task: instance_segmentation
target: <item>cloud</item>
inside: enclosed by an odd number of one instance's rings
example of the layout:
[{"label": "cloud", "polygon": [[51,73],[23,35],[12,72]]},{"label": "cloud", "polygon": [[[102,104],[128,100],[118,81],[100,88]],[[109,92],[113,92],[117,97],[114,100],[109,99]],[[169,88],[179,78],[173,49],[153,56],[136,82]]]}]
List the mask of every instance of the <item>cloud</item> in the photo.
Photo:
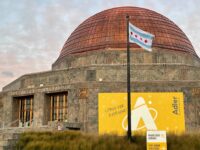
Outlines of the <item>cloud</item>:
[{"label": "cloud", "polygon": [[13,72],[9,71],[3,71],[2,73],[1,71],[1,76],[4,77],[14,77],[14,76]]},{"label": "cloud", "polygon": [[0,25],[0,72],[13,72],[13,76],[8,77],[0,75],[0,88],[4,86],[20,76],[27,73],[43,71],[51,69],[51,65],[58,57],[64,43],[70,35],[73,30],[83,21],[92,15],[96,14],[96,13],[109,8],[120,6],[125,6],[129,5],[148,8],[156,11],[166,16],[177,24],[187,35],[193,44],[198,54],[200,55],[200,43],[199,45],[200,37],[200,6],[198,0],[189,0],[191,1],[183,0],[180,4],[179,0],[170,1],[166,0],[161,1],[153,0],[143,0],[139,1],[129,0],[100,0],[102,1],[86,0],[83,1],[79,0],[37,0],[33,1],[21,0],[20,3],[16,0],[0,1],[0,11],[1,9],[0,18],[1,18]]}]

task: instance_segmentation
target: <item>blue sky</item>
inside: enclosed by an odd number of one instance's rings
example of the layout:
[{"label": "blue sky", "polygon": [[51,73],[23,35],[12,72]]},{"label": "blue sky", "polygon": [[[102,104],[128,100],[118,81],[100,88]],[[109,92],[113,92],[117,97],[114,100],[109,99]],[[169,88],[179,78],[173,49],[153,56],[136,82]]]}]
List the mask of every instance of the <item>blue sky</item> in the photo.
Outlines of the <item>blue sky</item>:
[{"label": "blue sky", "polygon": [[57,58],[64,43],[73,30],[83,21],[96,13],[112,7],[123,6],[134,6],[148,8],[164,15],[173,21],[183,30],[190,40],[199,56],[200,56],[200,6],[198,0],[156,0],[72,0],[7,0],[0,0],[0,19],[1,17],[0,26],[0,89],[7,84],[24,74],[49,70],[51,69],[51,65]]}]

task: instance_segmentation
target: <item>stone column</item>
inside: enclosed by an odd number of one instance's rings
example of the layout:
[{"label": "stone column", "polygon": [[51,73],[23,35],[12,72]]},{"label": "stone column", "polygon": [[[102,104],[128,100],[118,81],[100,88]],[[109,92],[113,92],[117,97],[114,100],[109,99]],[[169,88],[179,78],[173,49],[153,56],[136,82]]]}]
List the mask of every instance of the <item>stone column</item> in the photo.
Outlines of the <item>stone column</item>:
[{"label": "stone column", "polygon": [[82,130],[86,132],[87,132],[87,110],[88,94],[88,89],[86,88],[80,88],[79,91],[78,100],[79,98],[79,117],[78,115],[79,121],[82,125]]},{"label": "stone column", "polygon": [[77,90],[75,89],[70,89],[69,91],[68,89],[67,103],[67,107],[68,117],[67,115],[68,119],[67,118],[68,122],[73,123],[78,123],[79,119],[78,117],[79,105],[77,93]]},{"label": "stone column", "polygon": [[98,133],[98,94],[99,90],[96,88],[92,88],[94,89],[89,89],[88,99],[87,106],[87,131],[89,132]]},{"label": "stone column", "polygon": [[44,108],[45,100],[45,93],[36,93],[34,94],[33,107],[33,120],[34,124],[32,124],[36,127],[39,127],[43,125],[44,123],[44,113],[45,109],[44,111],[45,106]]},{"label": "stone column", "polygon": [[12,111],[14,106],[12,106],[13,103],[12,102],[13,100],[11,95],[7,94],[5,94],[2,99],[3,103],[3,126],[5,127],[9,127],[13,120],[12,119]]}]

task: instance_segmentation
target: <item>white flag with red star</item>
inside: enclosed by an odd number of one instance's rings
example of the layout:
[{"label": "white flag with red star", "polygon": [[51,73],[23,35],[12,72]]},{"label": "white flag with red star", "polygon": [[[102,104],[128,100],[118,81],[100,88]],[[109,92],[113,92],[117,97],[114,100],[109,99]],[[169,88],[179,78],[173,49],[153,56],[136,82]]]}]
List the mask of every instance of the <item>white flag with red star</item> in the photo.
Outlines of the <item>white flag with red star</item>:
[{"label": "white flag with red star", "polygon": [[152,51],[152,42],[154,37],[155,36],[138,28],[129,22],[129,42],[131,43],[135,43],[141,47],[148,51]]}]

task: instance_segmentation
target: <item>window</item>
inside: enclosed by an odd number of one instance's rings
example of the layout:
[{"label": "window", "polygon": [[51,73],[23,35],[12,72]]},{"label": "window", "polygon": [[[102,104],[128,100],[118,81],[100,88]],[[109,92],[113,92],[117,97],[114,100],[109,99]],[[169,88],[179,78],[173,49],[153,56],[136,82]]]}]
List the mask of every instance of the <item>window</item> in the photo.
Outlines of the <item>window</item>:
[{"label": "window", "polygon": [[25,97],[21,97],[17,98],[17,99],[19,103],[19,126],[30,126],[32,124],[33,120],[33,96],[29,96]]},{"label": "window", "polygon": [[51,106],[50,117],[50,121],[56,121],[54,120],[61,121],[65,121],[67,118],[67,93],[54,93],[56,94],[51,94],[50,96]]}]

